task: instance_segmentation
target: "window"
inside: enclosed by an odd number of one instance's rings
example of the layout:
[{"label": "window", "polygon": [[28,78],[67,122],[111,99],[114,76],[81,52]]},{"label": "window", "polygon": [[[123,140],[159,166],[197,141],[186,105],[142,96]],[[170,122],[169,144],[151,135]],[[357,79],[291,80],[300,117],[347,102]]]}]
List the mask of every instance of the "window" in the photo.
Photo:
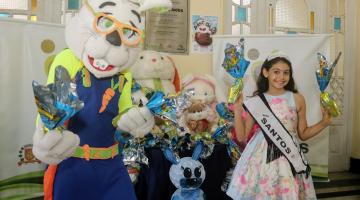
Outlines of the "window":
[{"label": "window", "polygon": [[290,33],[290,34],[299,32],[306,33],[310,32],[310,12],[306,3],[305,0],[277,0],[276,2],[274,16],[272,16],[274,22],[274,26],[272,31],[276,33]]},{"label": "window", "polygon": [[[0,17],[13,18],[25,20],[29,20],[36,21],[40,19],[42,21],[57,23],[61,22],[61,24],[66,24],[70,18],[77,14],[82,2],[81,0],[61,0],[61,9],[60,7],[60,1],[56,1],[58,3],[58,6],[49,0],[0,0]],[[38,4],[42,4],[39,7]]]},{"label": "window", "polygon": [[250,34],[250,0],[232,0],[232,34]]},{"label": "window", "polygon": [[37,7],[37,0],[3,0],[1,1],[0,2],[0,17],[12,18],[25,20],[29,20],[36,21],[37,19],[36,15]]},{"label": "window", "polygon": [[66,24],[71,18],[77,14],[81,6],[81,0],[63,0],[62,3],[62,11],[61,22],[62,24]]}]

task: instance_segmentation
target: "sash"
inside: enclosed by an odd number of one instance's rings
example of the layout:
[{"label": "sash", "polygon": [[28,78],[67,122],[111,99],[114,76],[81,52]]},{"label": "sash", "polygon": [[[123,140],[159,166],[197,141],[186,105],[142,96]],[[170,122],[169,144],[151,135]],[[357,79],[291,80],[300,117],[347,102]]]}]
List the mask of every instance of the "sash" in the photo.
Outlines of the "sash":
[{"label": "sash", "polygon": [[292,136],[280,121],[275,115],[271,109],[263,94],[250,98],[250,99],[244,102],[243,106],[250,114],[258,124],[262,130],[263,133],[269,144],[270,143],[274,144],[281,153],[281,154],[285,156],[289,162],[293,170],[297,173],[305,173],[307,178],[310,172],[310,168],[308,163],[305,158],[298,145],[294,140]]}]

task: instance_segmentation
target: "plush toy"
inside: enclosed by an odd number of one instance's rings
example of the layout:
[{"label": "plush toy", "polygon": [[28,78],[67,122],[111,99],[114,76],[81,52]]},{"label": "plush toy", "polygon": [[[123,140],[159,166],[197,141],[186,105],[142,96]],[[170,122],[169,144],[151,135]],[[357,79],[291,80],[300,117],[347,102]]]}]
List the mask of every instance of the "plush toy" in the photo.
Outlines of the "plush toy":
[{"label": "plush toy", "polygon": [[180,90],[180,81],[178,73],[176,68],[171,58],[164,54],[159,52],[148,50],[144,50],[139,54],[138,58],[135,63],[130,69],[130,70],[133,75],[133,77],[141,86],[150,88],[151,89],[164,92],[164,94],[174,94]]},{"label": "plush toy", "polygon": [[182,85],[182,90],[187,90],[191,89],[194,91],[192,96],[190,100],[192,101],[192,105],[188,108],[184,114],[184,121],[191,134],[195,133],[206,132],[210,132],[214,125],[215,126],[218,119],[215,109],[215,105],[217,101],[216,96],[217,91],[214,78],[209,75],[197,75],[195,76],[190,74],[184,78]]},{"label": "plush toy", "polygon": [[173,194],[171,198],[173,200],[204,200],[204,194],[200,187],[203,182],[205,178],[205,172],[204,167],[198,160],[202,154],[203,148],[203,144],[200,142],[195,146],[192,157],[185,157],[178,160],[173,152],[168,148],[164,150],[164,154],[167,159],[173,164],[170,168],[169,174],[171,182],[178,188]]},{"label": "plush toy", "polygon": [[111,1],[99,0],[84,0],[83,6],[80,10],[78,15],[73,18],[65,28],[65,37],[68,48],[59,53],[54,60],[50,69],[48,83],[52,83],[56,67],[61,65],[67,70],[74,81],[79,99],[84,102],[84,107],[68,121],[68,127],[62,131],[56,130],[45,130],[39,122],[33,138],[33,152],[36,157],[43,162],[49,164],[44,179],[45,199],[136,199],[133,187],[126,169],[118,153],[118,145],[114,140],[114,133],[116,129],[129,133],[136,137],[142,137],[150,131],[154,124],[154,118],[146,107],[132,106],[131,97],[132,76],[127,70],[136,60],[140,51],[143,38],[144,18],[140,10],[152,9],[156,6],[167,6],[172,4],[169,0],[160,0],[156,1],[146,0],[115,0]]}]

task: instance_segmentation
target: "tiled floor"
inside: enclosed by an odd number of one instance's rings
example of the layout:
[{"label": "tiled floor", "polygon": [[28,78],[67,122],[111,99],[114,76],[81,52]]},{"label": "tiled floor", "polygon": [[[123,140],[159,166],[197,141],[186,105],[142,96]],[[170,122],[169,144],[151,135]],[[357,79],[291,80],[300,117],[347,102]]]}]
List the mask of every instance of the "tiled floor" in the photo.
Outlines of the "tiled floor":
[{"label": "tiled floor", "polygon": [[354,199],[360,200],[360,174],[354,174],[347,172],[338,172],[336,173],[330,173],[329,176],[329,180],[326,182],[316,182],[314,181],[315,188],[317,195],[318,199],[325,200],[356,200]]},{"label": "tiled floor", "polygon": [[[318,199],[321,200],[360,200],[360,174],[354,174],[347,172],[339,172],[335,173],[329,173],[329,180],[318,182],[314,179],[314,184]],[[30,199],[33,200],[39,200],[43,198],[41,198]]]},{"label": "tiled floor", "polygon": [[360,198],[360,196],[358,195],[354,195],[356,196],[345,196],[337,197],[323,198],[319,198],[322,200],[359,200]]}]

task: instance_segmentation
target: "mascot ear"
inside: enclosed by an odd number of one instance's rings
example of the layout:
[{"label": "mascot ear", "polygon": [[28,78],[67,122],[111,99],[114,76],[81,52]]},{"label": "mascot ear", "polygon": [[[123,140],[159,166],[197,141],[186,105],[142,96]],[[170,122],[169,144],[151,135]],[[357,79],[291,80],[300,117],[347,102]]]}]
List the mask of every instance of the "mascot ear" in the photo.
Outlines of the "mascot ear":
[{"label": "mascot ear", "polygon": [[178,92],[181,90],[180,76],[179,75],[178,71],[172,58],[168,56],[166,57],[169,59],[172,64],[174,68],[175,73],[174,74],[173,80],[173,84],[175,87],[175,91]]},{"label": "mascot ear", "polygon": [[178,164],[179,162],[176,157],[174,153],[170,148],[166,147],[163,151],[164,156],[173,164]]},{"label": "mascot ear", "polygon": [[140,2],[140,6],[138,10],[140,12],[147,11],[145,10],[150,10],[154,9],[160,12],[164,12],[170,10],[172,6],[172,2],[169,0],[143,0],[145,1]]},{"label": "mascot ear", "polygon": [[200,141],[197,142],[192,155],[192,159],[194,160],[198,160],[200,157],[202,153],[204,148],[204,144]]}]

